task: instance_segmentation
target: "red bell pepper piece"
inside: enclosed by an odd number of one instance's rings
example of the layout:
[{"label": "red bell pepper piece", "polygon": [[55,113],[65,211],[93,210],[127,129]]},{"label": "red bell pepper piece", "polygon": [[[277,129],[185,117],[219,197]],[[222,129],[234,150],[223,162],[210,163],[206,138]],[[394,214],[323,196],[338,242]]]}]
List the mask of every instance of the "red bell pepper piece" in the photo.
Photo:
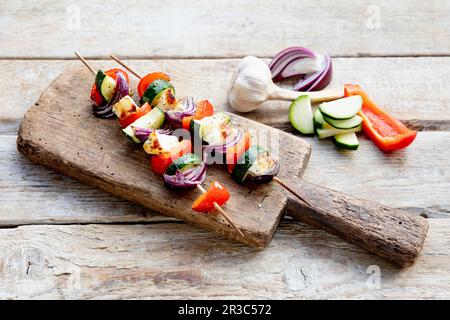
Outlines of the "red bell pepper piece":
[{"label": "red bell pepper piece", "polygon": [[104,100],[102,96],[98,90],[96,84],[94,83],[92,87],[90,97],[93,102],[97,105],[99,106],[103,105],[104,101]]},{"label": "red bell pepper piece", "polygon": [[169,82],[171,80],[169,76],[166,74],[162,72],[155,72],[148,74],[141,79],[138,85],[138,93],[141,98],[151,83],[156,80],[161,79]]},{"label": "red bell pepper piece", "polygon": [[151,106],[147,103],[143,105],[135,111],[120,119],[119,120],[120,125],[124,128],[131,124],[139,118],[151,111]]},{"label": "red bell pepper piece", "polygon": [[191,152],[192,146],[191,141],[187,140],[182,140],[178,146],[168,154],[164,154],[157,156],[153,156],[151,159],[151,166],[154,173],[159,175],[163,175],[172,162],[182,156]]},{"label": "red bell pepper piece", "polygon": [[416,131],[408,129],[404,124],[383,110],[372,101],[364,90],[359,85],[345,84],[345,96],[360,95],[363,100],[363,104],[359,114],[363,119],[363,130],[374,142],[382,151],[387,152],[401,149],[410,145],[416,137],[417,133]]},{"label": "red bell pepper piece", "polygon": [[243,139],[238,143],[230,148],[227,149],[226,160],[228,171],[231,174],[235,167],[239,158],[250,148],[251,142],[251,137],[249,133],[250,132],[245,132]]},{"label": "red bell pepper piece", "polygon": [[194,116],[183,117],[182,124],[183,129],[188,130],[190,129],[190,122],[194,119],[199,120],[205,118],[203,117],[212,116],[214,113],[214,106],[207,100],[202,100],[196,104],[196,111],[194,115]]},{"label": "red bell pepper piece", "polygon": [[226,203],[230,199],[230,195],[227,189],[217,181],[214,181],[207,192],[199,196],[195,201],[192,206],[192,210],[199,212],[206,213],[210,212],[214,210],[214,202],[221,206]]}]

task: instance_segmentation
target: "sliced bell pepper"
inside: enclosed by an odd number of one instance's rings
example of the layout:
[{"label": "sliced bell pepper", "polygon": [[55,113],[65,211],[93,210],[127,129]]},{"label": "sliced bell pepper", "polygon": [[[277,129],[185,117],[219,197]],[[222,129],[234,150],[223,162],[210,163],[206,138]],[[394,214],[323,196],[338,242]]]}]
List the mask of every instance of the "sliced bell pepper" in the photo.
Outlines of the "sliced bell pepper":
[{"label": "sliced bell pepper", "polygon": [[361,109],[358,114],[363,118],[363,130],[374,142],[382,151],[387,152],[401,149],[410,145],[414,140],[416,138],[417,132],[409,129],[401,122],[383,110],[372,101],[364,90],[359,85],[345,84],[345,96],[360,95],[364,101]]},{"label": "sliced bell pepper", "polygon": [[138,85],[138,93],[141,98],[151,83],[156,80],[161,79],[170,82],[170,77],[166,74],[162,72],[154,72],[148,74],[141,79]]},{"label": "sliced bell pepper", "polygon": [[95,83],[94,84],[92,87],[90,97],[91,99],[95,104],[99,106],[103,105],[104,101],[103,97],[97,89],[97,87]]},{"label": "sliced bell pepper", "polygon": [[230,195],[227,189],[217,181],[214,181],[207,192],[199,196],[192,205],[192,209],[197,212],[206,213],[210,212],[214,210],[214,202],[221,206],[226,203],[230,199]]},{"label": "sliced bell pepper", "polygon": [[123,129],[127,127],[139,118],[144,115],[151,111],[151,106],[147,103],[143,105],[135,111],[129,114],[123,118],[119,119],[119,122]]},{"label": "sliced bell pepper", "polygon": [[173,150],[172,150],[170,154],[165,154],[157,156],[153,156],[151,159],[151,166],[154,173],[159,175],[163,175],[172,162],[182,156],[191,153],[192,146],[191,141],[187,140],[182,140],[178,146]]},{"label": "sliced bell pepper", "polygon": [[235,167],[239,158],[250,148],[251,142],[251,137],[249,132],[247,131],[244,135],[243,139],[233,147],[227,149],[226,159],[226,163],[229,173],[231,174]]},{"label": "sliced bell pepper", "polygon": [[190,116],[184,117],[182,121],[182,125],[183,129],[188,130],[190,129],[190,124],[193,118],[194,119],[199,120],[205,118],[203,117],[212,116],[214,113],[214,106],[207,100],[202,100],[196,104],[196,111],[194,115],[195,116]]}]

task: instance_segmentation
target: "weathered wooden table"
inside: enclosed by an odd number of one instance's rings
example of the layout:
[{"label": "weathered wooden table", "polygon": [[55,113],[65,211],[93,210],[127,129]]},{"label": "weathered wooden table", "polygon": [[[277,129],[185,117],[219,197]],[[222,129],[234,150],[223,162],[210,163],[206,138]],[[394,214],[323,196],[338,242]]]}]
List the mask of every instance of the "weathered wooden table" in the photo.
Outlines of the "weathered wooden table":
[{"label": "weathered wooden table", "polygon": [[[95,4],[91,1],[4,1],[0,2],[0,69],[3,81],[0,101],[0,298],[450,298],[450,19],[450,2],[443,0],[424,4],[420,1],[224,1],[165,1],[158,4],[141,1],[111,1]],[[349,194],[408,209],[430,218],[430,230],[422,255],[414,266],[402,270],[333,236],[289,219],[283,221],[270,247],[263,251],[252,249],[125,201],[33,164],[17,152],[15,141],[21,117],[52,79],[64,70],[79,64],[72,52],[78,50],[96,66],[113,66],[105,57],[110,51],[124,57],[141,72],[160,69],[174,75],[174,83],[191,83],[189,88],[177,85],[177,92],[211,99],[218,106],[227,108],[226,90],[230,76],[240,57],[251,54],[267,58],[290,45],[299,45],[330,53],[334,57],[335,84],[351,82],[363,84],[377,102],[420,133],[411,148],[387,155],[382,153],[367,139],[363,138],[358,152],[340,152],[328,141],[307,138],[313,147],[312,158],[305,173],[306,179]],[[285,112],[279,113],[275,107],[249,117],[291,131]]]}]

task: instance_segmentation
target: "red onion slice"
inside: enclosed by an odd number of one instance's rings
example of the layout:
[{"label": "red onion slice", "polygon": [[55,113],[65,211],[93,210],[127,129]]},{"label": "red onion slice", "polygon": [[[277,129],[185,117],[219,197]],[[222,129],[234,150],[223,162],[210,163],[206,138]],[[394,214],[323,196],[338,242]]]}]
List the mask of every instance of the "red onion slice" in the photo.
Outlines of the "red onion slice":
[{"label": "red onion slice", "polygon": [[174,187],[187,188],[191,188],[203,183],[206,178],[206,157],[200,165],[194,168],[189,169],[183,172],[178,169],[175,175],[171,175],[163,174],[164,182]]},{"label": "red onion slice", "polygon": [[292,77],[296,77],[300,80],[294,85],[294,90],[301,91],[315,91],[323,89],[330,83],[332,76],[332,64],[330,56],[328,54],[320,55],[309,49],[301,47],[291,47],[282,51],[275,56],[269,64],[272,74],[272,79],[275,81],[283,80]]},{"label": "red onion slice", "polygon": [[220,145],[206,145],[204,146],[205,152],[210,153],[213,151],[224,154],[227,152],[227,148],[229,148],[235,145],[241,141],[243,137],[243,133],[241,129],[236,129],[236,135],[231,139]]},{"label": "red onion slice", "polygon": [[[132,127],[133,132],[136,138],[140,140],[141,142],[145,142],[153,131],[156,131],[153,129],[144,128],[138,127]],[[172,134],[173,130],[171,127],[167,126],[164,128],[160,129],[156,129],[157,132],[161,134],[170,135]]]},{"label": "red onion slice", "polygon": [[193,97],[187,97],[183,99],[178,102],[184,107],[180,110],[170,110],[166,111],[166,118],[169,124],[172,126],[177,128],[182,126],[182,119],[187,116],[191,116],[195,114],[196,108]]}]

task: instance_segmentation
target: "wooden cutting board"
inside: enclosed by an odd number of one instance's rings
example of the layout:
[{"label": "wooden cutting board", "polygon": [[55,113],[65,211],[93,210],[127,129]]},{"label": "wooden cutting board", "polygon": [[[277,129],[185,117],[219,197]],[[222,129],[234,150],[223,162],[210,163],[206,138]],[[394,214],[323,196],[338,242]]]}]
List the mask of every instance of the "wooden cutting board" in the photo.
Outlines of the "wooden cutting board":
[{"label": "wooden cutting board", "polygon": [[[271,183],[251,189],[236,184],[223,167],[215,165],[208,168],[205,186],[214,180],[218,180],[228,188],[231,194],[231,198],[224,208],[245,235],[244,239],[220,216],[216,214],[205,215],[196,213],[191,210],[191,205],[199,193],[196,189],[176,191],[165,186],[162,177],[154,175],[150,169],[149,158],[140,146],[136,146],[125,137],[116,121],[95,118],[92,113],[92,107],[89,97],[93,76],[83,68],[66,71],[55,79],[25,115],[20,128],[17,142],[19,151],[35,162],[126,199],[143,205],[161,213],[178,218],[196,226],[207,229],[256,247],[263,247],[268,245],[283,215],[287,201],[287,195],[277,184]],[[280,172],[279,177],[287,181],[292,181],[302,175],[310,156],[311,149],[308,143],[300,138],[236,115],[232,115],[232,123],[236,126],[265,132],[279,138]],[[203,97],[194,97],[197,101]]]}]

